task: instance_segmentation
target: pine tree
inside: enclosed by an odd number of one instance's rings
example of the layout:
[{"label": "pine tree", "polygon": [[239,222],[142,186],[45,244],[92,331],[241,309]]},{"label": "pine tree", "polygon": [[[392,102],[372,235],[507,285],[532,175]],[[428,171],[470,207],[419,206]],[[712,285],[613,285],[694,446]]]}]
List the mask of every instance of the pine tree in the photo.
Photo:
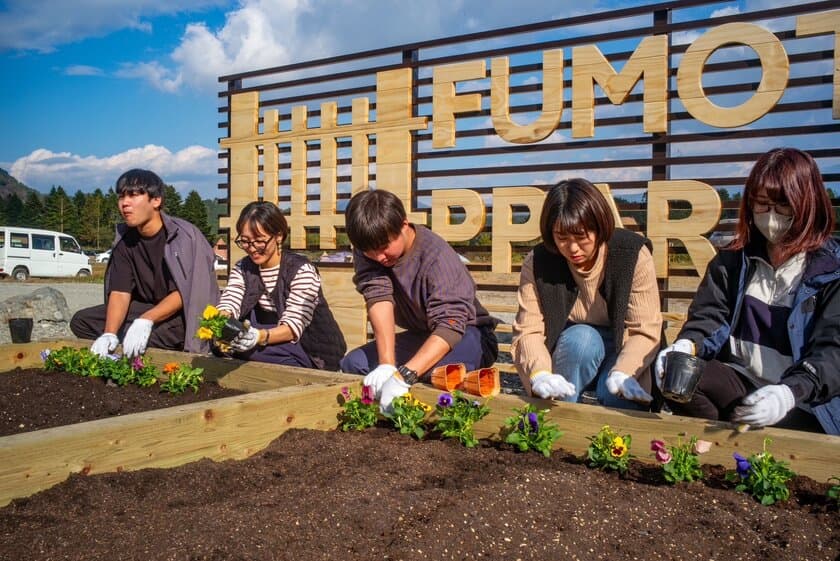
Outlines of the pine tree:
[{"label": "pine tree", "polygon": [[165,185],[164,190],[164,194],[163,211],[172,216],[183,217],[183,208],[182,197],[174,187],[170,185]]},{"label": "pine tree", "polygon": [[22,216],[24,203],[16,193],[13,193],[5,199],[4,218],[3,225],[14,226],[18,226],[22,225]]},{"label": "pine tree", "polygon": [[210,227],[207,214],[207,209],[199,194],[195,190],[191,190],[187,197],[182,208],[182,218],[194,224],[209,240],[210,232]]},{"label": "pine tree", "polygon": [[71,233],[75,222],[77,222],[77,211],[72,201],[61,186],[55,187],[54,185],[46,197],[44,204],[44,214],[42,223],[45,228],[62,232]]},{"label": "pine tree", "polygon": [[40,195],[34,192],[28,193],[20,215],[19,226],[34,228],[39,228],[43,227],[44,210],[44,206],[41,200]]}]

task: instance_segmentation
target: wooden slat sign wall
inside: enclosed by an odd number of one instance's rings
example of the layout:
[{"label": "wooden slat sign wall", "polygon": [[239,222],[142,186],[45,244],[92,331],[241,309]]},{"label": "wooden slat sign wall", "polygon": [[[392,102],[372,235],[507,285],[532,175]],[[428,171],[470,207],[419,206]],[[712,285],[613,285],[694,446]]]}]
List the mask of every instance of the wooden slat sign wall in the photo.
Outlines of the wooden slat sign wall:
[{"label": "wooden slat sign wall", "polygon": [[[342,209],[352,194],[373,187],[393,191],[404,201],[412,221],[428,225],[453,245],[487,254],[485,269],[515,286],[515,265],[539,236],[538,216],[547,188],[563,177],[582,176],[594,182],[615,204],[617,218],[652,239],[658,277],[668,279],[674,247],[682,247],[699,275],[717,251],[706,237],[721,219],[721,194],[737,196],[752,162],[770,147],[787,144],[808,150],[816,157],[831,189],[839,182],[840,126],[840,10],[830,1],[710,17],[720,2],[693,0],[646,6],[388,48],[224,77],[222,159],[226,161],[228,216],[220,218],[220,228],[232,229],[241,208],[259,198],[277,203],[288,213],[291,249],[345,250]],[[344,293],[354,332],[364,325],[360,302]],[[327,291],[350,290],[348,269],[335,271]],[[627,203],[646,202],[646,211],[630,218]],[[592,23],[615,31],[592,35]],[[681,216],[674,212],[676,202],[691,210]]]}]

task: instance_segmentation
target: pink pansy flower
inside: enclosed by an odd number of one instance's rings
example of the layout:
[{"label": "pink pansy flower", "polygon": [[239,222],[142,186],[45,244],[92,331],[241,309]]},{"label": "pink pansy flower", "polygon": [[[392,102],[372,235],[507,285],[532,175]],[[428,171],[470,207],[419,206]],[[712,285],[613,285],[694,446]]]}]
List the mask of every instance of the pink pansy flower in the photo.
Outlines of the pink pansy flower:
[{"label": "pink pansy flower", "polygon": [[372,386],[365,385],[362,389],[362,393],[361,402],[366,405],[371,405],[374,401],[375,394]]},{"label": "pink pansy flower", "polygon": [[663,441],[659,440],[652,440],[651,443],[651,450],[657,452],[661,450],[665,450],[665,444]]},{"label": "pink pansy flower", "polygon": [[665,464],[669,463],[672,459],[672,455],[668,451],[664,449],[656,450],[656,458],[660,463]]},{"label": "pink pansy flower", "polygon": [[704,440],[696,440],[694,447],[694,452],[697,454],[702,454],[708,452],[712,446],[712,442]]}]

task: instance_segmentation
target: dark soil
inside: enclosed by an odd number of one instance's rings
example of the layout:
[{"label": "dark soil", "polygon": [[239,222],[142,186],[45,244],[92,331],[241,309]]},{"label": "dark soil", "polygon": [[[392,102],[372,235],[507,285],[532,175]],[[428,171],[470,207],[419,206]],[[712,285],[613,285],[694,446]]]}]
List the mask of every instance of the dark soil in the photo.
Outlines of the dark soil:
[{"label": "dark soil", "polygon": [[135,386],[120,387],[99,378],[87,378],[65,373],[52,373],[37,369],[17,369],[0,375],[0,436],[65,425],[219,398],[240,394],[243,392],[223,388],[214,383],[201,383],[198,393],[188,390],[182,394],[175,395],[160,391],[158,387],[142,388]]},{"label": "dark soil", "polygon": [[479,449],[466,449],[451,441],[416,441],[380,427],[362,433],[291,430],[248,460],[217,463],[207,460],[168,470],[151,469],[94,476],[75,475],[62,484],[0,509],[0,560],[366,560],[644,560],[837,560],[840,553],[840,514],[825,497],[826,486],[803,477],[792,481],[793,498],[785,504],[764,507],[720,478],[723,468],[703,468],[712,473],[706,483],[663,485],[659,469],[638,463],[625,477],[588,468],[577,459],[558,451],[549,458],[484,443]]}]

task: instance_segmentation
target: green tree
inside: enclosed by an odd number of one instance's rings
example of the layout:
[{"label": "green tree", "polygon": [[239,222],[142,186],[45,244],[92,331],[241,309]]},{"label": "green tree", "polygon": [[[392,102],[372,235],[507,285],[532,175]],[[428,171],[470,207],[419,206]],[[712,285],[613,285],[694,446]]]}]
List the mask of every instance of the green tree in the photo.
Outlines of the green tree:
[{"label": "green tree", "polygon": [[206,237],[210,240],[211,229],[209,224],[206,206],[197,191],[191,190],[183,204],[181,217],[195,225],[202,233]]},{"label": "green tree", "polygon": [[80,208],[81,221],[79,235],[79,239],[82,244],[93,247],[98,250],[110,244],[113,237],[112,233],[106,231],[105,225],[107,221],[105,212],[107,203],[101,189],[96,189],[93,193],[85,197],[84,204]]},{"label": "green tree", "polygon": [[71,233],[75,228],[78,223],[78,218],[77,210],[73,202],[61,186],[57,187],[53,186],[49,193],[45,198],[44,205],[44,214],[42,222],[45,228],[62,232]]},{"label": "green tree", "polygon": [[183,206],[182,197],[174,187],[170,185],[165,185],[164,194],[163,211],[172,216],[183,217]]},{"label": "green tree", "polygon": [[34,192],[30,192],[27,197],[20,215],[20,221],[18,225],[26,227],[35,228],[43,227],[44,207],[40,195]]},{"label": "green tree", "polygon": [[22,216],[24,203],[16,193],[12,193],[9,197],[5,198],[3,224],[11,226],[20,226],[22,223]]}]

